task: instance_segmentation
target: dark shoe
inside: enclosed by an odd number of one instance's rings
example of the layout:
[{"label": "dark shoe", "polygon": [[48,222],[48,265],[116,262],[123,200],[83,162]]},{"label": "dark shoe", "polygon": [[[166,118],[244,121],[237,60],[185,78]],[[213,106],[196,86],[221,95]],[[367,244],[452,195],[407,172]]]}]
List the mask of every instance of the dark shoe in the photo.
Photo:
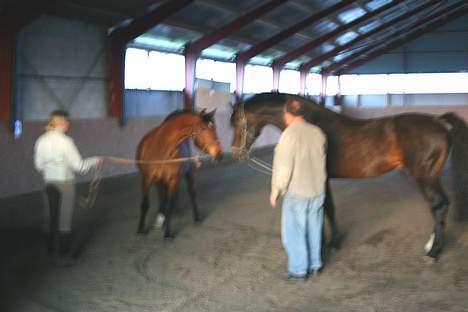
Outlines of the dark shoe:
[{"label": "dark shoe", "polygon": [[308,279],[308,275],[307,274],[301,275],[292,273],[288,273],[287,276],[287,280],[294,281],[306,281]]}]

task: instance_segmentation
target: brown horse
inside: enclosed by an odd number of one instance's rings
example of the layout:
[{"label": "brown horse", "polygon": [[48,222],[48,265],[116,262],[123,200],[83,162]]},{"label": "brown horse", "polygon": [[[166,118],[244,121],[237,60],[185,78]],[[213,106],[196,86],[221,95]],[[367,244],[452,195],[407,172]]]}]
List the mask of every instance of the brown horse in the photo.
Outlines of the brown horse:
[{"label": "brown horse", "polygon": [[194,167],[191,161],[180,162],[173,159],[189,156],[189,140],[191,139],[200,150],[218,160],[222,158],[223,150],[218,139],[213,118],[215,112],[207,113],[203,111],[199,113],[185,111],[177,111],[172,113],[164,120],[160,126],[152,130],[144,136],[138,146],[136,158],[139,162],[138,167],[143,177],[143,196],[141,206],[141,213],[138,228],[138,233],[143,234],[149,232],[149,227],[145,227],[145,220],[149,207],[149,191],[152,185],[156,185],[158,190],[160,203],[159,208],[159,216],[163,216],[164,237],[168,238],[173,237],[170,221],[177,194],[178,187],[181,176],[185,176],[193,211],[193,217],[195,222],[201,221],[196,202],[196,194],[194,186]]},{"label": "brown horse", "polygon": [[[362,120],[351,118],[322,107],[313,101],[300,96],[276,93],[264,93],[255,95],[237,107],[231,117],[231,122],[234,127],[233,150],[233,157],[240,159],[247,157],[251,146],[265,125],[272,124],[283,130],[285,127],[283,119],[283,110],[286,103],[296,101],[302,108],[306,120],[319,126],[325,133],[328,141],[327,160],[327,167],[329,178],[365,178],[381,175],[391,170],[403,168],[415,179],[420,188],[425,199],[429,202],[435,223],[433,233],[426,247],[427,256],[435,258],[440,254],[444,244],[444,230],[449,201],[440,184],[440,175],[451,148],[453,145],[452,158],[456,176],[464,179],[463,183],[456,183],[456,199],[463,199],[465,190],[460,188],[466,181],[466,177],[456,171],[466,162],[466,153],[468,145],[468,129],[464,120],[452,113],[436,116],[413,113],[375,119]],[[328,181],[327,180],[324,208],[331,227],[331,246],[336,248],[339,244],[339,234],[335,218],[335,209]],[[460,218],[463,211],[458,206]]]}]

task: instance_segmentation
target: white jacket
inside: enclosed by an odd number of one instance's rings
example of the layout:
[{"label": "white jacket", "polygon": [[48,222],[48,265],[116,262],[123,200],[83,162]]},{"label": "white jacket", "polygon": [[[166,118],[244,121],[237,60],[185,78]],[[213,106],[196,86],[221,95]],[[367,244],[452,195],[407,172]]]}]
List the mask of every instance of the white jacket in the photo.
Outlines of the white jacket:
[{"label": "white jacket", "polygon": [[99,158],[95,157],[88,158],[83,160],[79,152],[74,143],[73,139],[60,131],[55,130],[51,130],[46,132],[37,139],[34,150],[34,163],[37,170],[42,173],[45,181],[54,181],[58,182],[73,181],[75,176],[75,172],[82,174],[86,173],[92,168],[96,166]]}]

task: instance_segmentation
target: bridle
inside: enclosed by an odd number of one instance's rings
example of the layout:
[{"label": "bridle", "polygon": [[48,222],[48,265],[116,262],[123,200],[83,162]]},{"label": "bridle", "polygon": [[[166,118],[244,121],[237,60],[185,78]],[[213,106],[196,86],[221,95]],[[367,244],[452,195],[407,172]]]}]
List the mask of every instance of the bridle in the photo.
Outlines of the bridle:
[{"label": "bridle", "polygon": [[[190,132],[189,138],[194,142],[199,135],[201,131],[202,130],[198,130],[193,126],[192,125]],[[208,153],[208,147],[212,145],[209,144],[204,144],[204,145],[200,147],[196,147],[198,148],[202,151],[206,153]],[[214,143],[215,144],[221,145],[218,138],[217,138]],[[212,124],[207,127],[212,128]],[[183,141],[182,139],[181,143]]]},{"label": "bridle", "polygon": [[247,119],[245,113],[244,107],[241,103],[239,111],[239,119],[241,138],[240,146],[238,147],[233,146],[232,149],[236,151],[240,154],[244,154],[249,158],[251,148],[247,149],[247,139],[250,138],[250,139],[254,138],[254,136],[248,129]]}]

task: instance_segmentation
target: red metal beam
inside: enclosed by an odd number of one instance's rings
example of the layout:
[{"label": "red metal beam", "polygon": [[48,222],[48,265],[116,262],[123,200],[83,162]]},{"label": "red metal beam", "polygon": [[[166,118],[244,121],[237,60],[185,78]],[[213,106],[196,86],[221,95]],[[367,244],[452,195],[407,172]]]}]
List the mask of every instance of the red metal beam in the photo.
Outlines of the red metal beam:
[{"label": "red metal beam", "polygon": [[273,65],[282,68],[287,63],[301,56],[320,45],[342,33],[349,30],[349,29],[358,25],[390,9],[403,2],[403,0],[393,0],[393,1],[376,9],[365,14],[360,17],[329,32],[307,43],[296,49],[291,51],[280,57],[274,60]]},{"label": "red metal beam", "polygon": [[244,62],[247,62],[253,57],[272,47],[278,43],[284,40],[293,35],[297,32],[310,25],[331,14],[335,13],[356,1],[357,0],[344,0],[317,13],[310,16],[298,23],[261,42],[238,54],[237,58]]},{"label": "red metal beam", "polygon": [[199,54],[205,49],[236,31],[240,29],[246,25],[252,22],[257,18],[276,8],[288,0],[271,0],[255,8],[241,16],[219,28],[214,31],[187,45],[186,50],[192,53]]},{"label": "red metal beam", "polygon": [[438,10],[434,13],[424,17],[425,18],[420,19],[415,23],[411,23],[404,28],[394,32],[378,41],[354,53],[340,61],[334,63],[323,69],[322,68],[322,73],[330,74],[338,69],[343,67],[347,64],[353,62],[364,54],[377,48],[383,45],[387,45],[392,42],[392,38],[406,34],[419,27],[437,18],[441,15],[447,14],[451,11],[460,7],[461,5],[466,4],[466,0],[461,0],[449,6],[447,6],[442,9]]},{"label": "red metal beam", "polygon": [[110,116],[118,118],[119,121],[122,125],[124,116],[123,113],[124,90],[125,62],[125,56],[126,46],[120,42],[118,42],[111,40],[110,55],[110,106],[109,108]]},{"label": "red metal beam", "polygon": [[242,61],[237,60],[236,63],[236,88],[235,92],[236,98],[236,103],[241,103],[243,91],[244,79],[245,65],[247,64],[240,62]]},{"label": "red metal beam", "polygon": [[310,60],[311,61],[306,62],[301,65],[301,70],[309,71],[313,67],[320,64],[326,60],[351,47],[365,39],[366,39],[384,30],[388,29],[396,24],[408,19],[410,17],[414,15],[418,14],[427,9],[443,1],[441,0],[433,0],[422,5],[399,16],[393,19],[388,22],[384,23],[372,30],[364,34],[359,36],[345,44],[337,47],[334,49],[317,57]]},{"label": "red metal beam", "polygon": [[193,100],[194,90],[196,63],[198,57],[199,56],[193,53],[188,53],[190,54],[185,54],[185,77],[184,100],[184,108],[188,110],[193,110]]},{"label": "red metal beam", "polygon": [[0,76],[0,120],[8,124],[11,119],[11,115],[13,95],[14,89],[13,91],[14,82],[13,80],[15,51],[16,41],[16,34],[6,33],[2,31],[0,34],[0,69],[1,67]]},{"label": "red metal beam", "polygon": [[[448,14],[446,13],[439,13],[439,15],[442,14],[442,17],[421,27],[417,28],[403,37],[402,39],[398,39],[381,49],[379,49],[367,55],[365,59],[359,59],[347,65],[346,68],[339,70],[338,74],[341,75],[356,67],[360,66],[386,53],[387,52],[399,47],[425,34],[429,31],[431,31],[444,25],[468,13],[468,6]],[[464,1],[458,1],[459,7],[464,2],[466,5],[466,0]]]},{"label": "red metal beam", "polygon": [[127,44],[130,41],[154,27],[165,19],[191,4],[195,0],[169,0],[157,7],[153,10],[142,16],[135,19],[126,26],[116,28],[110,35],[115,42],[119,42]]},{"label": "red metal beam", "polygon": [[300,89],[299,94],[303,96],[305,95],[306,85],[306,84],[308,73],[307,71],[302,71],[301,69],[300,74]]}]

